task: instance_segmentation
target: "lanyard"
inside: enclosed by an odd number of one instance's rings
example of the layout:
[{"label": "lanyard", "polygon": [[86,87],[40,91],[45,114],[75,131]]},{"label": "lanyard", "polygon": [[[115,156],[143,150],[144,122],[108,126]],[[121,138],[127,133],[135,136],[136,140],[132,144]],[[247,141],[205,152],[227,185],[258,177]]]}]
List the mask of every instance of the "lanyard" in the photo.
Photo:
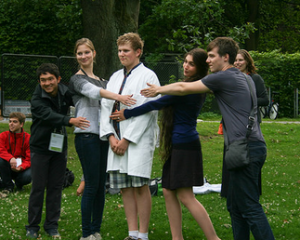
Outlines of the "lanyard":
[{"label": "lanyard", "polygon": [[125,66],[124,68],[124,78],[119,91],[119,94],[123,93],[122,92],[127,79],[133,70],[138,67],[141,63],[140,61],[140,63],[133,67],[127,74]]}]

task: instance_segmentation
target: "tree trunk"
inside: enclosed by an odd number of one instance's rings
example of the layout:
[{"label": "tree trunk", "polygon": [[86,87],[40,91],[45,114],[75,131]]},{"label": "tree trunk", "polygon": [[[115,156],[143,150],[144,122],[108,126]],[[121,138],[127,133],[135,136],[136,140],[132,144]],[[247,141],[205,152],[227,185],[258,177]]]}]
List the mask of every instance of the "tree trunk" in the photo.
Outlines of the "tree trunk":
[{"label": "tree trunk", "polygon": [[259,4],[259,0],[247,0],[247,9],[249,13],[248,16],[247,22],[251,22],[255,23],[255,27],[258,29],[253,33],[250,33],[249,35],[249,39],[246,39],[245,42],[245,47],[248,51],[253,50],[257,50],[259,38],[259,30],[260,23]]},{"label": "tree trunk", "polygon": [[94,44],[96,51],[96,63],[94,67],[94,72],[100,77],[107,79],[111,76],[112,73],[121,67],[118,58],[116,41],[119,36],[127,32],[137,32],[138,26],[138,20],[140,5],[140,0],[81,0],[83,21],[83,30],[84,36],[90,39]]}]

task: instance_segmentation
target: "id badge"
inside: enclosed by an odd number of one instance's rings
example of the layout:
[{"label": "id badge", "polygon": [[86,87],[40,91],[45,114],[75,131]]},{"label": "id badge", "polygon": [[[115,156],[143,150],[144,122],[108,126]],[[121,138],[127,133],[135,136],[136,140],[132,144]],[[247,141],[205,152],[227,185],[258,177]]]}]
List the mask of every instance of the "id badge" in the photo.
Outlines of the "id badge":
[{"label": "id badge", "polygon": [[63,149],[64,135],[55,133],[53,133],[52,132],[49,146],[49,150],[52,151],[61,153]]}]

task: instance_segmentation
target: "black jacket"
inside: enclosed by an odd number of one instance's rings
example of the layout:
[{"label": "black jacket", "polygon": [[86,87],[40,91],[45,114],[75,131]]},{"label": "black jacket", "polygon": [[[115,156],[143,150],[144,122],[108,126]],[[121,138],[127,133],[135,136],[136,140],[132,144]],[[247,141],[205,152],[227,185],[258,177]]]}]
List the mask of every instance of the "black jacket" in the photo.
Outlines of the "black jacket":
[{"label": "black jacket", "polygon": [[65,85],[59,83],[58,86],[59,89],[56,97],[52,97],[43,90],[39,84],[35,90],[31,99],[31,104],[32,122],[31,129],[30,148],[31,152],[35,152],[41,154],[54,154],[56,153],[48,150],[51,136],[51,133],[56,132],[61,133],[65,135],[64,142],[64,150],[68,149],[67,148],[67,135],[66,131],[65,126],[71,126],[69,123],[70,117],[66,115],[68,112],[69,106],[73,106],[72,96],[68,89]]}]

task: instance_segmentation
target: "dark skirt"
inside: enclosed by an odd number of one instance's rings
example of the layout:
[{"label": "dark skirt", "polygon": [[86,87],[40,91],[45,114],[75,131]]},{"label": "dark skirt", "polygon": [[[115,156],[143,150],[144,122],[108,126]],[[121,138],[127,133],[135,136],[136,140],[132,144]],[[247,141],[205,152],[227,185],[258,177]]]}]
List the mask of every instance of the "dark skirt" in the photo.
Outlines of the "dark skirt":
[{"label": "dark skirt", "polygon": [[171,155],[169,159],[165,163],[163,167],[162,180],[162,187],[173,190],[180,188],[199,186],[203,186],[203,165],[202,158],[201,145],[200,140],[182,144],[173,145]]}]

